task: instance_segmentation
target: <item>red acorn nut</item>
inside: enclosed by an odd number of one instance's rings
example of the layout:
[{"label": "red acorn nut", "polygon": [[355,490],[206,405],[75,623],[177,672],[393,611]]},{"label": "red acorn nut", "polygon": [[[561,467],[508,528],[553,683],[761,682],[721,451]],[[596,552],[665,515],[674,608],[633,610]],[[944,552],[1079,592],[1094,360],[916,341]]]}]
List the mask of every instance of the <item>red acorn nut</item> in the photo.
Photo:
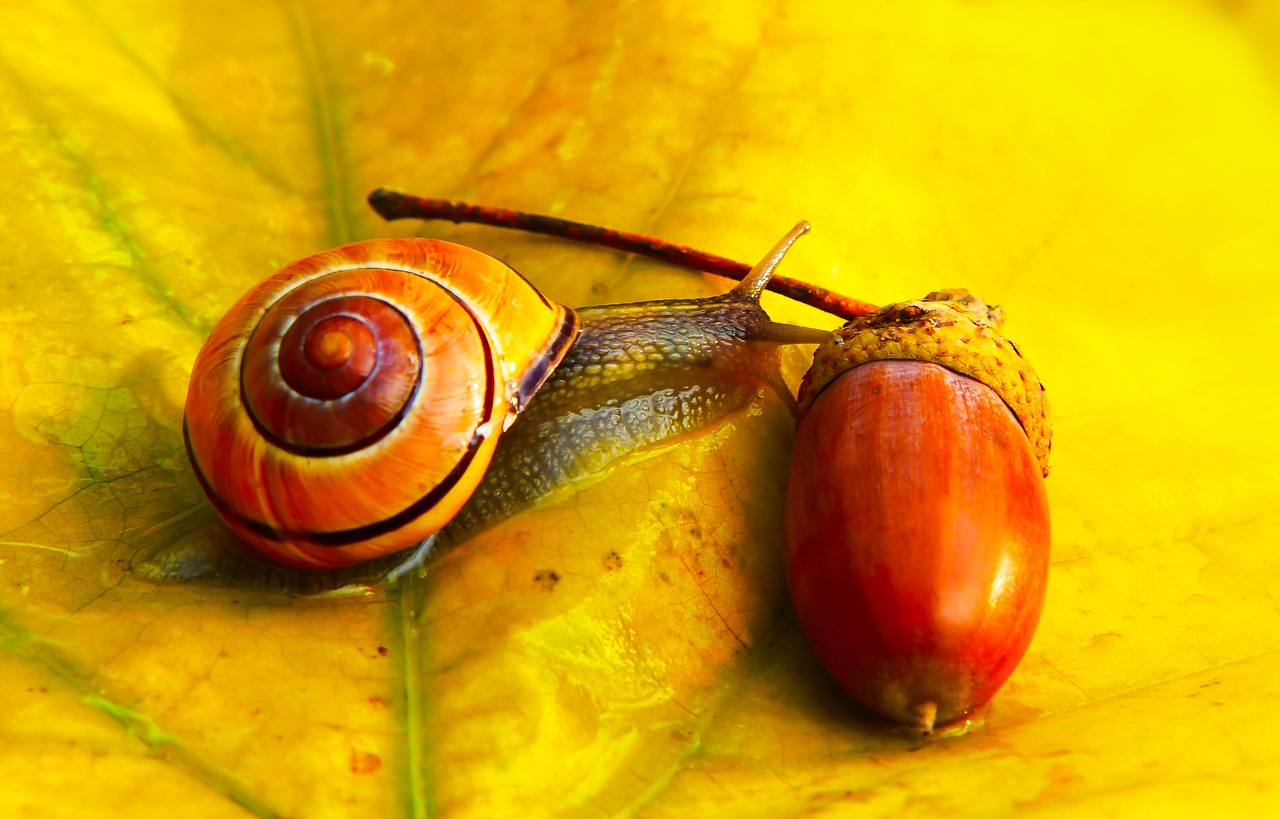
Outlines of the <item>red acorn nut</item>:
[{"label": "red acorn nut", "polygon": [[800,421],[790,474],[786,552],[790,592],[799,620],[825,667],[858,702],[883,715],[930,733],[933,727],[962,719],[987,702],[1005,682],[1029,647],[1044,603],[1050,543],[1049,513],[1044,483],[1051,436],[1043,387],[1015,346],[994,331],[999,315],[962,289],[932,293],[920,301],[892,305],[845,325],[818,352],[800,390]]}]

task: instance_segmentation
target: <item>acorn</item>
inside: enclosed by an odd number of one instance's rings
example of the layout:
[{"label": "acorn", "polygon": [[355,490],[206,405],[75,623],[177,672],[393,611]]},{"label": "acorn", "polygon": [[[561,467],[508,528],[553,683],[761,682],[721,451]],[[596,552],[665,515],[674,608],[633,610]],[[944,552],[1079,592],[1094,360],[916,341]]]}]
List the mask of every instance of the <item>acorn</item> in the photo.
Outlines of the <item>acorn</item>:
[{"label": "acorn", "polygon": [[1032,640],[1044,604],[1050,544],[1049,510],[1045,489],[1051,434],[1043,386],[1014,344],[998,334],[999,312],[961,289],[931,293],[922,300],[891,305],[848,323],[819,349],[799,393],[800,421],[792,460],[787,516],[786,558],[791,599],[801,624],[823,664],[842,687],[867,708],[927,734],[940,726],[966,719],[988,702],[1013,672]]}]

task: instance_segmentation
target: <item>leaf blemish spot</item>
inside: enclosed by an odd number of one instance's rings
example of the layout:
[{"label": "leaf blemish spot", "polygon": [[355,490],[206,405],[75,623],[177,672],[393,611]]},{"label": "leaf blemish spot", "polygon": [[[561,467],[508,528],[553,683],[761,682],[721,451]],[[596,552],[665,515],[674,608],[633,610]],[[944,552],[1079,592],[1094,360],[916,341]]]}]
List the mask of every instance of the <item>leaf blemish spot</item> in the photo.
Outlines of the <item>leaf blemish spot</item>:
[{"label": "leaf blemish spot", "polygon": [[368,752],[353,751],[351,755],[350,764],[350,769],[352,773],[359,774],[367,774],[375,772],[381,765],[381,758],[376,754]]},{"label": "leaf blemish spot", "polygon": [[547,569],[537,571],[534,577],[534,582],[542,587],[544,591],[550,592],[554,590],[560,579],[559,575],[555,570]]}]

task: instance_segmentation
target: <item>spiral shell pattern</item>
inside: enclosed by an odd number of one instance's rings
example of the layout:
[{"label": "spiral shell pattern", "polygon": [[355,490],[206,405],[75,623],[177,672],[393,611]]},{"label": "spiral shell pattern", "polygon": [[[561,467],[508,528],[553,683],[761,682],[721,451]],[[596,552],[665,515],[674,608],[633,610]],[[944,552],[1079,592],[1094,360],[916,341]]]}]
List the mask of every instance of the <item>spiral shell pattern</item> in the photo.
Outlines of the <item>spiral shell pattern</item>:
[{"label": "spiral shell pattern", "polygon": [[185,428],[188,451],[200,483],[226,522],[250,544],[281,562],[312,568],[334,568],[406,548],[439,530],[468,499],[485,470],[500,434],[560,361],[579,331],[575,313],[546,299],[520,275],[492,257],[463,246],[429,239],[386,239],[348,245],[294,262],[246,294],[218,324],[195,361],[188,393]]}]

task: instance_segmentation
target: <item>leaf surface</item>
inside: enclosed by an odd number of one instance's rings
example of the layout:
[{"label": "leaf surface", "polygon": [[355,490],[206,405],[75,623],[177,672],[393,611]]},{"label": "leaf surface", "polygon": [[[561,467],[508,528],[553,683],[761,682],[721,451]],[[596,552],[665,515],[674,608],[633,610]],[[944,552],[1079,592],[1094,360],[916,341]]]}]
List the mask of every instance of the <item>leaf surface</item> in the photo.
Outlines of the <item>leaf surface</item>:
[{"label": "leaf surface", "polygon": [[[1275,15],[1267,4],[922,3],[910,6],[734,4],[475,4],[108,2],[57,0],[0,9],[0,219],[7,250],[0,272],[0,712],[0,814],[82,815],[335,816],[950,814],[1254,811],[1275,803],[1280,754],[1269,727],[1280,679],[1280,462],[1268,300],[1280,262],[1280,115]],[[1049,598],[1033,648],[975,731],[920,745],[860,713],[825,676],[787,607],[780,543],[791,417],[775,396],[444,553],[398,589],[308,598],[285,597],[256,582],[153,583],[136,571],[152,555],[198,548],[237,559],[186,465],[180,423],[190,363],[214,321],[250,285],[290,260],[353,239],[418,232],[465,242],[509,261],[552,297],[571,305],[716,293],[724,285],[606,251],[485,228],[381,223],[362,200],[381,185],[616,225],[753,262],[799,217],[815,225],[782,271],[881,304],[961,285],[1005,307],[1010,332],[1047,382],[1057,423],[1050,490],[1055,535]],[[819,313],[767,297],[774,319],[830,325]]]}]

